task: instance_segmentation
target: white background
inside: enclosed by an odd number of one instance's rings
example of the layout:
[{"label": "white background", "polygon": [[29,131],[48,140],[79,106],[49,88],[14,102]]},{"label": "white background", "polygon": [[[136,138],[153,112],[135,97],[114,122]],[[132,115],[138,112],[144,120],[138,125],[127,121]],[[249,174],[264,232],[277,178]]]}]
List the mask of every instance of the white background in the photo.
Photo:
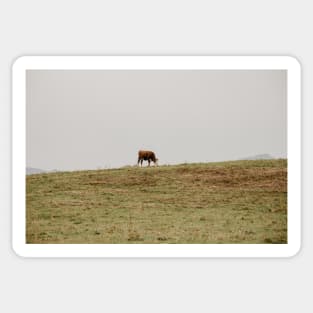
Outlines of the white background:
[{"label": "white background", "polygon": [[[312,8],[309,1],[215,1],[156,1],[115,1],[111,3],[104,1],[2,1],[0,5],[0,36],[1,40],[0,59],[0,150],[1,181],[0,240],[0,312],[7,312],[126,312],[207,312],[210,308],[214,312],[313,312],[312,293],[313,275],[312,185],[312,139],[308,137],[312,132],[312,116],[313,46],[309,29],[313,29]],[[132,259],[20,259],[11,250],[11,202],[10,198],[11,136],[11,65],[16,57],[23,55],[47,55],[169,55],[289,55],[297,57],[302,65],[303,93],[303,164],[302,249],[298,255],[289,259]]]}]

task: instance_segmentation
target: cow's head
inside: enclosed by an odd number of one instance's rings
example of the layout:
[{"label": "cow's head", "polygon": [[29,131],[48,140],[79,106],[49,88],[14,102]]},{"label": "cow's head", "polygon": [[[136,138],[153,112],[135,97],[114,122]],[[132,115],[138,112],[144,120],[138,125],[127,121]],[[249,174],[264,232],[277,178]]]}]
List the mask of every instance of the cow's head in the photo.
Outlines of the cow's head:
[{"label": "cow's head", "polygon": [[158,166],[158,160],[160,159],[156,158],[154,163],[155,163],[156,166]]}]

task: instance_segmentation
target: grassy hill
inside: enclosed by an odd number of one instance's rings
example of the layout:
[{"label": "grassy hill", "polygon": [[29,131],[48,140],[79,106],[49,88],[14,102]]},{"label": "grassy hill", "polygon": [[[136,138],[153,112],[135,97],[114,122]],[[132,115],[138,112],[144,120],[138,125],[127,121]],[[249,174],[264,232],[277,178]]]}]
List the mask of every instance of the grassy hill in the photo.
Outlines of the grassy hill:
[{"label": "grassy hill", "polygon": [[27,243],[287,243],[287,160],[279,160],[261,160],[212,163],[186,164],[145,168],[129,167],[118,169],[53,173],[30,175],[26,177],[27,196],[26,214],[27,228]]}]

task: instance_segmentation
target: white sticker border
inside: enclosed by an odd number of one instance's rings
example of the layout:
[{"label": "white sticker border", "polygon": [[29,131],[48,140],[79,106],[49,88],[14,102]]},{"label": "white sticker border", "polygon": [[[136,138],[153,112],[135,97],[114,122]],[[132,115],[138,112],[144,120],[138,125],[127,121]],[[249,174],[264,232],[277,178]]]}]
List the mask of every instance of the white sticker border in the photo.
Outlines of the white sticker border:
[{"label": "white sticker border", "polygon": [[[22,56],[15,61],[12,68],[12,246],[15,253],[23,257],[160,257],[184,258],[193,257],[290,257],[295,255],[300,251],[301,243],[301,67],[297,59],[289,56]],[[25,190],[26,156],[26,71],[31,69],[58,70],[83,69],[96,70],[210,70],[287,70],[288,142],[288,244],[283,244],[26,244],[26,198]]]}]

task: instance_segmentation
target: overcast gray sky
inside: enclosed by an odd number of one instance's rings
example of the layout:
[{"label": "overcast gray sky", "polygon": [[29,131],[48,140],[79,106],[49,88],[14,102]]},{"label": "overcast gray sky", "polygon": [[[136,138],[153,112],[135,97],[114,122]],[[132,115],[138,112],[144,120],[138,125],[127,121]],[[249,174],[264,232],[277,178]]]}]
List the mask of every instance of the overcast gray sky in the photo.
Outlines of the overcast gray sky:
[{"label": "overcast gray sky", "polygon": [[287,158],[287,113],[286,90],[286,71],[281,70],[123,70],[27,70],[27,128],[26,132],[27,146],[27,166],[49,170],[53,169],[66,170],[91,169],[135,164],[137,160],[137,151],[141,149],[152,150],[156,152],[160,164],[172,164],[186,162],[205,162],[240,159],[254,155],[267,153],[277,157]]}]

